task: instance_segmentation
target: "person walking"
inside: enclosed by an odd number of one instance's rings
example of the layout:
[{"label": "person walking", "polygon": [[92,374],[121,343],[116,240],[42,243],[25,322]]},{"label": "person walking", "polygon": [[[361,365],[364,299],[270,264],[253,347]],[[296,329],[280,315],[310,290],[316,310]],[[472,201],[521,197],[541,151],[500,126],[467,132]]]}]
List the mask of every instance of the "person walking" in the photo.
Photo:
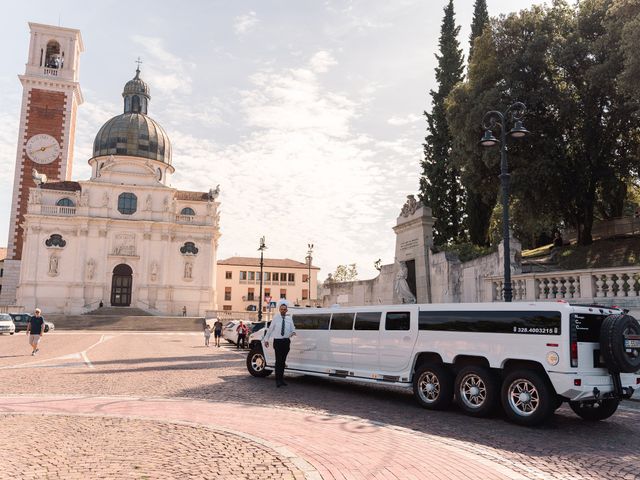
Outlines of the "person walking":
[{"label": "person walking", "polygon": [[36,354],[39,350],[39,344],[44,333],[45,327],[45,321],[41,314],[41,310],[37,307],[34,314],[30,319],[28,324],[26,332],[29,337],[29,343],[32,348],[32,356]]},{"label": "person walking", "polygon": [[241,348],[240,347],[240,346],[241,341],[243,350],[246,346],[246,338],[248,331],[248,330],[247,326],[243,323],[242,319],[236,329],[237,335],[238,333],[237,344],[237,349]]},{"label": "person walking", "polygon": [[204,333],[205,345],[207,348],[209,345],[211,333],[211,329],[209,325],[207,324],[204,329]]},{"label": "person walking", "polygon": [[287,386],[284,380],[284,371],[286,363],[286,359],[290,349],[291,338],[296,335],[295,328],[291,315],[287,315],[288,307],[288,302],[283,299],[278,302],[278,312],[273,318],[264,338],[264,346],[269,349],[269,342],[273,337],[273,346],[275,353],[275,369],[276,387]]},{"label": "person walking", "polygon": [[182,316],[185,317],[187,316],[187,307],[185,306],[183,306],[182,311]]},{"label": "person walking", "polygon": [[222,335],[222,331],[223,325],[221,321],[217,318],[214,324],[214,342],[216,346],[216,347],[220,347],[220,339]]}]

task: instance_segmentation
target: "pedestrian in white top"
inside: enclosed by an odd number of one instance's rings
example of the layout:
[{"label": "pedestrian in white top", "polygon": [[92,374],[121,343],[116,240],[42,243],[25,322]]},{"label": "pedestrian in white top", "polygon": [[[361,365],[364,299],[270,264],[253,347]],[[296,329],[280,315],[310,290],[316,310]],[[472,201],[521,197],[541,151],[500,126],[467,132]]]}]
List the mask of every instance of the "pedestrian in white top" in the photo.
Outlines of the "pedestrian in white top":
[{"label": "pedestrian in white top", "polygon": [[278,302],[278,307],[279,313],[274,316],[264,338],[264,344],[267,349],[270,341],[273,337],[273,345],[276,359],[275,364],[276,387],[284,386],[288,385],[283,380],[286,359],[290,349],[291,337],[296,336],[295,327],[291,315],[287,315],[288,302],[283,299]]}]

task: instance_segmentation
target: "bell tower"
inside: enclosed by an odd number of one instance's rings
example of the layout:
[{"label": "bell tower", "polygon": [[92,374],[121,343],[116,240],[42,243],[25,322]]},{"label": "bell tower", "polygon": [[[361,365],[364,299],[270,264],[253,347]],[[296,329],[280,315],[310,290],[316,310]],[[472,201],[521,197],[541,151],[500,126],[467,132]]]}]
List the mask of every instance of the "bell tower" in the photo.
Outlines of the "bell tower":
[{"label": "bell tower", "polygon": [[84,51],[80,30],[30,23],[30,40],[25,73],[19,77],[23,90],[10,220],[7,257],[5,261],[3,287],[0,296],[0,305],[15,305],[16,290],[19,280],[24,235],[22,225],[27,209],[30,188],[35,187],[31,170],[46,174],[50,181],[65,181],[71,178],[77,107],[84,101],[78,81],[80,53]]}]

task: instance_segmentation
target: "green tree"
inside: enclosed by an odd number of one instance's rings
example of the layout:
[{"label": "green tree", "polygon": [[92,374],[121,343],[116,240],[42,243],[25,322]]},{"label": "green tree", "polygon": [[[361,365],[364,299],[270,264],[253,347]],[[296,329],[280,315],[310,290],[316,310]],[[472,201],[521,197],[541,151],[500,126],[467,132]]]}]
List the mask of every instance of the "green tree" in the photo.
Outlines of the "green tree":
[{"label": "green tree", "polygon": [[476,40],[466,82],[455,89],[447,99],[447,117],[455,136],[453,157],[463,172],[463,184],[472,184],[486,200],[496,193],[499,151],[483,152],[480,163],[477,155],[471,155],[481,134],[478,125],[487,110],[504,108],[518,99],[527,105],[526,127],[533,133],[524,142],[508,142],[512,192],[513,229],[526,238],[534,237],[535,231],[559,224],[572,225],[579,233],[579,242],[586,245],[592,241],[591,228],[595,218],[615,216],[622,212],[631,178],[637,177],[640,166],[640,118],[637,100],[629,92],[634,85],[622,86],[632,63],[624,43],[637,32],[627,27],[637,20],[638,3],[624,0],[583,0],[573,7],[559,0],[548,7],[538,6],[496,20]]},{"label": "green tree", "polygon": [[476,0],[474,4],[474,10],[471,27],[471,32],[469,42],[469,52],[468,61],[470,62],[473,55],[473,49],[476,38],[480,37],[488,25],[490,20],[487,7],[486,0]]},{"label": "green tree", "polygon": [[331,278],[335,282],[347,282],[356,280],[358,275],[357,270],[356,264],[342,265],[337,265],[336,269]]},{"label": "green tree", "polygon": [[463,55],[457,38],[460,28],[455,25],[453,1],[450,0],[444,11],[439,42],[440,53],[436,55],[438,62],[435,72],[438,89],[429,91],[432,98],[432,113],[423,112],[427,118],[428,130],[424,145],[424,159],[421,164],[423,170],[420,182],[420,198],[423,203],[431,208],[435,219],[434,228],[434,244],[441,245],[458,238],[463,234],[463,226],[464,198],[459,179],[459,171],[451,161],[450,155],[452,140],[445,112],[445,100],[455,85],[463,79]]}]

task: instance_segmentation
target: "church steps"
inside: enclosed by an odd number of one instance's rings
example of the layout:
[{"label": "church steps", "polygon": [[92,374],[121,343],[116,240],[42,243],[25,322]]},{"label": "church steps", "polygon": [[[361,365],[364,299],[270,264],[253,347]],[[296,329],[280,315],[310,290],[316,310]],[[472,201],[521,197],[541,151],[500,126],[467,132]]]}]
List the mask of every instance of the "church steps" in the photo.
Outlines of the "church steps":
[{"label": "church steps", "polygon": [[202,330],[203,317],[189,317],[151,316],[148,314],[143,316],[129,315],[118,316],[112,315],[58,315],[52,314],[45,317],[49,321],[54,322],[56,330],[97,330],[120,331],[187,331],[198,332]]}]

